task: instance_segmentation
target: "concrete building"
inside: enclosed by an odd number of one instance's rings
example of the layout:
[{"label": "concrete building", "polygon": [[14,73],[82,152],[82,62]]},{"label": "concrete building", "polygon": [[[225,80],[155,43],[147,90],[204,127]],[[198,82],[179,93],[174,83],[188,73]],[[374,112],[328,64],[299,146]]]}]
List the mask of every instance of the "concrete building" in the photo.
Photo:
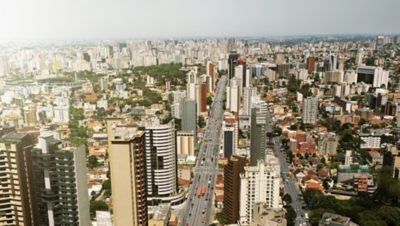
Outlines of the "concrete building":
[{"label": "concrete building", "polygon": [[54,117],[53,121],[56,123],[68,123],[69,121],[69,115],[70,117],[69,110],[69,106],[57,106],[55,107],[54,108]]},{"label": "concrete building", "polygon": [[280,167],[275,157],[266,156],[266,160],[259,160],[256,166],[248,166],[244,168],[244,173],[240,175],[240,208],[239,212],[240,216],[240,225],[249,225],[253,217],[253,210],[254,204],[261,202],[265,203],[267,208],[280,208],[279,203],[280,198],[279,194],[280,180]]},{"label": "concrete building", "polygon": [[0,138],[0,187],[2,188],[0,202],[0,225],[9,226],[13,225],[17,226],[36,225],[38,220],[37,215],[33,213],[35,206],[34,197],[32,195],[32,184],[34,183],[32,173],[32,163],[30,159],[31,149],[33,145],[33,141],[32,137],[26,134],[21,134],[13,132],[6,134]]},{"label": "concrete building", "polygon": [[352,220],[348,217],[342,216],[337,214],[329,213],[324,213],[320,221],[319,222],[318,226],[357,226],[359,225],[355,223],[351,221]]},{"label": "concrete building", "polygon": [[310,74],[316,71],[316,58],[314,57],[308,57],[307,60],[307,70],[309,74]]},{"label": "concrete building", "polygon": [[169,221],[171,216],[171,205],[169,204],[159,204],[153,211],[153,215],[152,219],[149,220],[149,226],[168,226]]},{"label": "concrete building", "polygon": [[270,208],[264,203],[255,203],[253,207],[253,217],[250,226],[286,226],[287,224],[286,218],[285,216],[285,212],[282,208],[278,208],[276,209]]},{"label": "concrete building", "polygon": [[247,158],[233,155],[229,158],[228,163],[224,168],[224,206],[223,211],[226,217],[230,223],[236,223],[239,218],[239,206],[240,184],[240,174],[244,172],[244,168],[248,162]]},{"label": "concrete building", "polygon": [[112,226],[112,218],[110,212],[106,211],[96,211],[96,222],[97,226]]},{"label": "concrete building", "polygon": [[196,102],[193,100],[185,100],[183,104],[182,124],[182,131],[187,132],[194,134],[195,141],[196,143],[197,137],[197,109]]},{"label": "concrete building", "polygon": [[351,165],[339,165],[337,171],[338,183],[347,182],[354,180],[352,179],[355,178],[362,177],[366,176],[367,177],[371,175],[370,172],[370,167],[367,165],[349,164]]},{"label": "concrete building", "polygon": [[336,70],[337,71],[329,71],[325,72],[324,81],[324,83],[334,83],[341,84],[343,82],[344,78],[344,73],[345,72]]},{"label": "concrete building", "polygon": [[335,133],[329,132],[331,133],[325,133],[320,135],[318,141],[318,152],[323,155],[335,156],[337,153],[337,148],[339,140],[339,135],[338,137]]},{"label": "concrete building", "polygon": [[228,79],[230,79],[234,77],[235,75],[235,68],[236,62],[238,59],[240,55],[239,54],[235,52],[231,52],[230,54],[229,52],[228,59]]},{"label": "concrete building", "polygon": [[87,181],[86,158],[85,146],[77,147],[62,147],[61,142],[53,137],[52,133],[45,132],[40,135],[38,144],[33,148],[32,153],[33,171],[35,180],[34,189],[34,194],[38,219],[38,225],[63,226],[61,225],[87,226],[91,225],[89,209],[89,199]]},{"label": "concrete building", "polygon": [[235,128],[233,127],[223,127],[223,145],[224,157],[229,158],[234,152],[235,154],[235,144],[234,140],[235,136]]},{"label": "concrete building", "polygon": [[110,163],[111,179],[114,222],[114,226],[144,226],[148,225],[147,212],[147,189],[146,182],[145,157],[146,145],[144,131],[139,131],[137,127],[133,126],[128,126],[124,127],[114,127],[111,138],[109,136],[110,144],[109,157]]},{"label": "concrete building", "polygon": [[148,125],[145,125],[145,139],[147,184],[147,191],[148,195],[155,203],[152,204],[157,205],[156,197],[167,197],[176,195],[177,191],[177,162],[175,138],[175,130],[173,120],[167,124],[159,124],[158,122],[154,122]]},{"label": "concrete building", "polygon": [[180,155],[186,155],[193,156],[194,154],[194,137],[193,133],[183,132],[184,131],[179,131],[176,136],[176,140],[177,154]]},{"label": "concrete building", "polygon": [[303,123],[308,124],[314,124],[317,122],[318,112],[318,99],[315,97],[307,97],[303,102],[303,108],[302,117]]},{"label": "concrete building", "polygon": [[360,144],[360,148],[365,149],[380,149],[381,145],[381,137],[385,134],[378,130],[373,130],[375,131],[371,131],[368,133],[359,133],[360,139],[364,142]]},{"label": "concrete building", "polygon": [[383,86],[387,88],[388,86],[389,76],[389,72],[384,70],[380,67],[368,66],[362,66],[357,68],[357,83],[359,83],[364,82],[364,83],[372,85],[372,87],[379,87]]},{"label": "concrete building", "polygon": [[346,71],[345,75],[344,76],[344,82],[345,82],[350,85],[358,83],[357,82],[357,73],[354,71]]},{"label": "concrete building", "polygon": [[266,129],[267,117],[266,112],[264,112],[259,108],[253,108],[252,110],[251,119],[251,123],[250,146],[250,165],[252,166],[256,166],[258,161],[258,160],[262,159],[261,160],[265,158],[266,140]]},{"label": "concrete building", "polygon": [[257,95],[257,87],[245,87],[243,90],[243,109],[242,114],[246,116],[250,116],[251,114],[251,101],[252,97],[258,96]]}]

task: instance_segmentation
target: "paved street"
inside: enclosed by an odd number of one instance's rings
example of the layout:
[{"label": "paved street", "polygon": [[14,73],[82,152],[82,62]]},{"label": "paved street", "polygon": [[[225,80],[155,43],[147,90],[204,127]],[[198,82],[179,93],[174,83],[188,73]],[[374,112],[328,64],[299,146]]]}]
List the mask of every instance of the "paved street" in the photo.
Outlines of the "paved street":
[{"label": "paved street", "polygon": [[[292,177],[288,176],[289,169],[287,164],[286,158],[281,149],[281,142],[280,137],[273,137],[271,141],[272,141],[273,145],[273,150],[275,154],[278,158],[280,163],[281,168],[282,180],[284,184],[285,192],[291,196],[292,200],[292,204],[291,204],[295,211],[297,215],[296,221],[296,225],[307,225],[305,217],[305,213],[302,208],[303,202],[299,200],[299,190],[295,182]],[[268,112],[267,119],[267,131],[272,132],[272,120],[270,115]]]},{"label": "paved street", "polygon": [[[218,83],[213,103],[211,107],[210,114],[205,131],[203,143],[201,145],[195,168],[193,170],[193,174],[192,183],[189,188],[187,199],[182,209],[183,213],[182,225],[187,226],[209,225],[212,212],[212,202],[215,183],[215,178],[218,171],[218,155],[220,131],[222,123],[224,110],[223,109],[223,102],[227,80],[226,76],[222,76]],[[206,188],[204,194],[205,195],[197,196],[197,191],[202,187]]]}]

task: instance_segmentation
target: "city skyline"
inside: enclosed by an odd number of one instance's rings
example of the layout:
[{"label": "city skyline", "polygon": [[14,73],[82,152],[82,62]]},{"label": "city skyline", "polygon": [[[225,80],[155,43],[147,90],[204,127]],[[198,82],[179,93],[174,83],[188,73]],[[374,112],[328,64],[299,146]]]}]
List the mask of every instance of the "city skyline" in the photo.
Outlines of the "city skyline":
[{"label": "city skyline", "polygon": [[400,18],[396,11],[400,6],[400,2],[391,0],[379,1],[367,0],[369,1],[355,0],[350,2],[340,1],[330,2],[329,7],[316,0],[309,0],[302,2],[286,0],[277,2],[254,0],[249,2],[231,1],[226,0],[214,2],[209,0],[196,2],[185,2],[174,0],[166,2],[157,0],[147,1],[118,1],[119,5],[109,1],[59,1],[55,2],[47,0],[33,1],[20,0],[0,2],[0,26],[5,32],[0,33],[0,42],[13,42],[59,40],[124,39],[149,38],[165,38],[224,37],[257,37],[325,35],[330,34],[340,35],[347,34],[395,34],[400,32],[396,23]]}]

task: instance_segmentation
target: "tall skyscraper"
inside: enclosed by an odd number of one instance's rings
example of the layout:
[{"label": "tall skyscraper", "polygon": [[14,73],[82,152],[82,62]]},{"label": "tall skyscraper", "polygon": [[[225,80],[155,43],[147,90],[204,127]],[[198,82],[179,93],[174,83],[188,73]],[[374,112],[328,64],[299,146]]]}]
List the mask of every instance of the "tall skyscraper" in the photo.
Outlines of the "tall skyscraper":
[{"label": "tall skyscraper", "polygon": [[251,114],[251,98],[257,96],[257,87],[244,87],[243,92],[243,112],[242,114],[246,116],[250,116]]},{"label": "tall skyscraper", "polygon": [[275,158],[271,156],[267,156],[266,160],[258,160],[256,166],[248,166],[244,167],[244,173],[240,175],[240,208],[239,212],[240,216],[240,221],[241,225],[250,225],[252,218],[252,210],[254,203],[265,202],[268,208],[279,208],[279,198],[280,176],[280,168],[278,162]]},{"label": "tall skyscraper", "polygon": [[32,151],[32,156],[34,179],[34,197],[36,205],[35,209],[38,219],[38,225],[62,226],[64,225],[79,226],[83,225],[87,226],[91,225],[89,210],[89,202],[87,182],[86,159],[85,146],[75,147],[61,147],[61,141],[55,139],[51,133],[43,133],[39,138],[39,142]]},{"label": "tall skyscraper", "polygon": [[193,100],[185,100],[183,103],[182,125],[182,131],[187,132],[193,133],[195,135],[195,139],[196,139],[197,133],[197,111],[196,102]]},{"label": "tall skyscraper", "polygon": [[316,58],[314,57],[308,57],[307,60],[307,69],[309,74],[310,74],[316,71]]},{"label": "tall skyscraper", "polygon": [[201,83],[200,86],[200,90],[198,91],[200,91],[199,95],[200,93],[199,104],[200,102],[199,107],[201,109],[199,109],[201,113],[203,113],[207,112],[207,85],[205,83]]},{"label": "tall skyscraper", "polygon": [[195,72],[194,71],[190,71],[188,74],[187,83],[187,93],[186,98],[189,100],[196,100],[196,96],[197,92],[196,88],[197,84],[197,77]]},{"label": "tall skyscraper", "polygon": [[363,50],[362,48],[358,50],[355,60],[355,64],[358,66],[361,66],[363,61]]},{"label": "tall skyscraper", "polygon": [[116,226],[145,226],[148,224],[147,213],[147,195],[146,172],[146,147],[144,131],[139,131],[137,127],[133,126],[121,127],[114,127],[113,137],[109,137],[111,143],[109,153],[111,177],[114,224]]},{"label": "tall skyscraper", "polygon": [[239,212],[240,178],[240,174],[244,172],[244,168],[249,161],[244,157],[236,156],[234,155],[229,158],[228,164],[224,168],[224,207],[223,211],[226,217],[230,223],[236,223],[239,218]]},{"label": "tall skyscraper", "polygon": [[258,108],[257,107],[252,109],[251,119],[251,123],[250,146],[250,165],[254,166],[257,165],[257,161],[265,158],[266,140],[266,117],[267,117],[266,113],[262,111]]},{"label": "tall skyscraper", "polygon": [[228,56],[228,79],[230,79],[234,77],[235,75],[235,69],[236,61],[238,60],[239,56],[239,54],[235,52],[231,52]]},{"label": "tall skyscraper", "polygon": [[227,159],[228,158],[234,153],[235,149],[234,136],[235,136],[234,132],[235,128],[233,127],[224,127],[223,130],[223,145],[224,155]]},{"label": "tall skyscraper", "polygon": [[303,110],[302,115],[303,123],[308,124],[314,124],[317,122],[318,110],[318,99],[315,97],[307,97],[303,102]]},{"label": "tall skyscraper", "polygon": [[363,82],[367,84],[371,84],[374,87],[378,87],[385,86],[387,89],[389,78],[389,72],[384,70],[380,67],[368,66],[362,66],[357,68],[357,83]]},{"label": "tall skyscraper", "polygon": [[36,207],[32,195],[32,187],[33,179],[31,167],[31,149],[33,146],[33,141],[32,137],[26,134],[22,134],[11,132],[0,138],[0,185],[1,189],[0,208],[0,225],[14,225],[18,226],[33,225],[37,225],[37,218],[33,212]]},{"label": "tall skyscraper", "polygon": [[239,114],[240,104],[240,96],[241,91],[240,86],[240,79],[232,79],[231,82],[229,90],[229,93],[226,94],[230,96],[229,100],[230,102],[229,107],[230,111],[236,114],[237,115]]},{"label": "tall skyscraper", "polygon": [[214,90],[216,80],[214,74],[214,64],[210,61],[208,61],[206,67],[206,73],[209,77],[210,75],[211,81],[210,81],[211,83],[211,90]]},{"label": "tall skyscraper", "polygon": [[[155,200],[159,197],[166,197],[176,195],[177,191],[177,162],[175,138],[175,130],[173,120],[170,123],[166,124],[153,123],[145,126],[146,156],[147,190],[148,196]],[[152,203],[156,205],[157,203]]]}]

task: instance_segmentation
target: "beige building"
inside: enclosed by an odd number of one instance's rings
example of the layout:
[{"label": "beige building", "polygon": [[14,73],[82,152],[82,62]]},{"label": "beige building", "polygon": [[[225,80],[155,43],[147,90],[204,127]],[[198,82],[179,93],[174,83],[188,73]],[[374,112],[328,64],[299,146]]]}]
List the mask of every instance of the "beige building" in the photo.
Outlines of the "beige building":
[{"label": "beige building", "polygon": [[30,135],[12,132],[0,138],[0,187],[7,189],[1,190],[0,205],[0,225],[5,226],[23,226],[34,225],[36,224],[36,220],[32,211],[34,203],[31,202],[32,198],[31,196],[32,192],[29,188],[30,188],[33,182],[29,180],[32,178],[31,171],[30,151],[33,146],[33,141]]},{"label": "beige building", "polygon": [[159,204],[154,210],[152,219],[149,220],[149,226],[167,226],[169,222],[171,215],[171,205],[169,204]]},{"label": "beige building", "polygon": [[147,226],[148,222],[147,215],[146,185],[145,170],[145,152],[144,148],[145,142],[144,131],[138,131],[136,127],[133,126],[129,127],[114,126],[110,132],[108,133],[113,135],[109,139],[111,144],[109,154],[111,177],[111,183],[113,191],[112,198],[113,203],[114,225],[117,226]]},{"label": "beige building", "polygon": [[193,156],[194,154],[194,137],[193,133],[188,132],[178,131],[176,137],[176,142],[177,154],[180,155],[186,155]]}]

